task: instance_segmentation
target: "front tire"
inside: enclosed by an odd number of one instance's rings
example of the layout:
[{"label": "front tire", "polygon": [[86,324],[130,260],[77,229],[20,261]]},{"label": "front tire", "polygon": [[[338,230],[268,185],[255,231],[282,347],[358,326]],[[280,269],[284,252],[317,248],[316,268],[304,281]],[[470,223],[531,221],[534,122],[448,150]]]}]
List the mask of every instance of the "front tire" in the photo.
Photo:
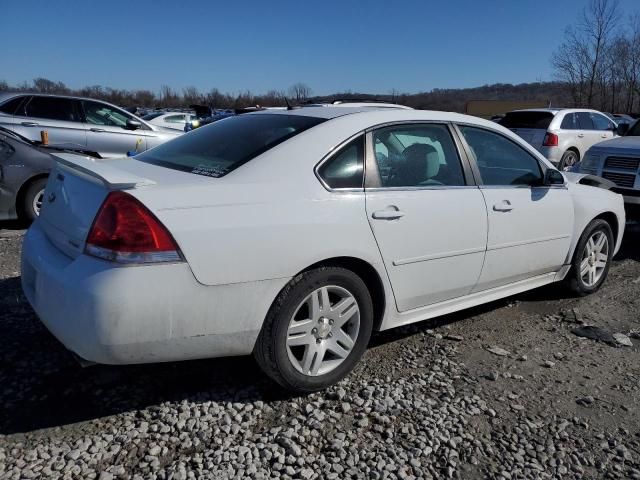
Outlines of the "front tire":
[{"label": "front tire", "polygon": [[575,251],[571,269],[566,279],[567,284],[572,291],[582,296],[596,292],[601,286],[608,274],[612,259],[615,243],[610,225],[604,220],[595,218],[586,228],[580,238]]},{"label": "front tire", "polygon": [[338,267],[323,267],[298,274],[283,290],[270,309],[255,346],[254,355],[262,370],[272,379],[286,389],[298,393],[307,393],[323,389],[339,381],[353,369],[365,351],[373,329],[373,308],[370,294],[363,280],[352,271]]},{"label": "front tire", "polygon": [[28,186],[22,199],[21,212],[24,218],[25,219],[31,222],[35,220],[39,215],[44,197],[44,192],[48,178],[41,178],[34,181]]},{"label": "front tire", "polygon": [[575,165],[579,160],[579,156],[576,151],[571,150],[567,150],[563,155],[560,162],[559,166],[559,170],[564,170],[565,168],[569,168]]}]

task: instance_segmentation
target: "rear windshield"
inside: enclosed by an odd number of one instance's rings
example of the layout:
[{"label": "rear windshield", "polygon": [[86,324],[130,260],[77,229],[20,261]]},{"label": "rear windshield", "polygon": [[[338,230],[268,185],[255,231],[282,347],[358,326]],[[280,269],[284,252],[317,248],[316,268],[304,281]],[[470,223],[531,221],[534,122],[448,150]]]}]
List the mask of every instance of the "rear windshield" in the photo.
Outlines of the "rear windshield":
[{"label": "rear windshield", "polygon": [[555,115],[549,112],[540,112],[522,111],[520,112],[509,112],[499,123],[507,128],[547,129]]},{"label": "rear windshield", "polygon": [[272,114],[245,114],[221,120],[207,126],[202,127],[178,138],[136,156],[137,160],[169,168],[217,178],[221,177],[268,150],[302,132],[324,121],[324,119],[303,116]]}]

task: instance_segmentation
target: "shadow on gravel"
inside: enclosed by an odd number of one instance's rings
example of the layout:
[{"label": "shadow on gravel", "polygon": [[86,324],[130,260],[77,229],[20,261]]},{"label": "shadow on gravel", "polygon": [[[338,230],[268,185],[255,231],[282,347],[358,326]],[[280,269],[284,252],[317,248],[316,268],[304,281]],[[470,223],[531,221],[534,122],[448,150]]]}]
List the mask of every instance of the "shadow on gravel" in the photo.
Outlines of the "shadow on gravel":
[{"label": "shadow on gravel", "polygon": [[0,222],[0,232],[3,230],[23,230],[29,228],[29,223],[25,221],[19,220],[4,220]]}]

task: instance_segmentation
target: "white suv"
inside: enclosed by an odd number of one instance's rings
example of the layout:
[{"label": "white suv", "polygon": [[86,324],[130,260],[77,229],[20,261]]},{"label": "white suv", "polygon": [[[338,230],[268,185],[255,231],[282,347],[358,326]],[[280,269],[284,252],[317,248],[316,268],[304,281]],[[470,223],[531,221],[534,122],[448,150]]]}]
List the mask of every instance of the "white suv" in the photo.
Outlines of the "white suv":
[{"label": "white suv", "polygon": [[618,125],[603,114],[595,110],[581,109],[529,109],[509,112],[499,123],[517,134],[539,151],[549,160],[561,169],[569,168],[583,158],[588,149],[595,144],[616,137]]}]

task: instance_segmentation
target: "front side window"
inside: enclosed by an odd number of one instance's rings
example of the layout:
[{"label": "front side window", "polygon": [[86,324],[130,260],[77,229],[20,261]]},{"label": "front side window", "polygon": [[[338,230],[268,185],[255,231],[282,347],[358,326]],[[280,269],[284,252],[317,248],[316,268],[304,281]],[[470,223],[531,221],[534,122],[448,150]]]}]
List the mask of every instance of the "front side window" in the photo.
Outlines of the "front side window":
[{"label": "front side window", "polygon": [[83,105],[86,122],[93,125],[110,126],[125,128],[128,120],[133,117],[127,116],[123,111],[117,110],[105,104],[89,101],[82,101]]},{"label": "front side window", "polygon": [[77,106],[77,101],[72,99],[55,97],[46,97],[34,96],[28,101],[24,107],[24,116],[38,118],[74,122],[79,122],[80,118]]},{"label": "front side window", "polygon": [[603,131],[608,130],[612,130],[612,124],[610,120],[601,115],[594,113],[590,113],[591,119],[596,130],[601,130]]},{"label": "front side window", "polygon": [[322,164],[318,170],[318,174],[327,186],[334,189],[341,188],[362,188],[364,176],[364,136],[360,136],[343,147],[331,158]]},{"label": "front side window", "polygon": [[467,126],[460,126],[461,131],[471,150],[480,172],[482,181],[484,185],[501,186],[534,185],[542,183],[542,173],[538,160],[519,145],[500,134],[484,129]]},{"label": "front side window", "polygon": [[225,175],[279,144],[326,120],[310,116],[283,114],[260,114],[246,114],[227,118],[197,129],[192,132],[137,155],[135,159],[145,162],[176,170],[218,178]]},{"label": "front side window", "polygon": [[449,130],[447,126],[436,124],[412,124],[387,127],[376,130],[373,134],[374,150],[382,187],[458,186],[465,185],[465,180],[459,156]]},{"label": "front side window", "polygon": [[165,117],[165,121],[169,123],[184,123],[185,121],[185,116],[183,115],[172,115]]}]

